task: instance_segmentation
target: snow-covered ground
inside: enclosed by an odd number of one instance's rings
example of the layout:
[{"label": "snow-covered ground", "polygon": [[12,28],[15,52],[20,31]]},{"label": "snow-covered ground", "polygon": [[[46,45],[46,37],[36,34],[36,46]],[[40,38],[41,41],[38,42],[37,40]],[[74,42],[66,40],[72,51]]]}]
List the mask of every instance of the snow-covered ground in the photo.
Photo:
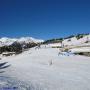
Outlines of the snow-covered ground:
[{"label": "snow-covered ground", "polygon": [[81,47],[77,48],[73,48],[69,50],[74,53],[77,52],[77,53],[80,52],[89,52],[90,54],[90,47]]},{"label": "snow-covered ground", "polygon": [[[73,45],[74,46],[81,45],[85,44],[84,45],[88,43],[86,43],[87,41],[90,42],[90,34],[88,35],[87,35],[79,39],[78,39],[75,37],[70,38],[63,40],[62,44],[63,43],[65,46],[69,45],[67,46]],[[90,45],[90,43],[87,44]]]},{"label": "snow-covered ground", "polygon": [[[36,50],[33,48],[28,51],[24,52],[21,54],[16,56],[4,57],[2,58],[1,62],[7,62],[12,65],[6,69],[5,68],[5,72],[0,74],[0,75],[5,77],[6,76],[12,78],[18,82],[18,81],[23,82],[27,85],[29,86],[23,89],[26,90],[90,90],[90,84],[89,86],[90,80],[90,57],[80,56],[76,55],[66,56],[58,55],[59,50],[55,48],[45,48],[43,45],[42,48]],[[21,86],[23,86],[22,83]],[[16,86],[18,86],[17,84]],[[30,89],[29,87],[30,85]]]}]

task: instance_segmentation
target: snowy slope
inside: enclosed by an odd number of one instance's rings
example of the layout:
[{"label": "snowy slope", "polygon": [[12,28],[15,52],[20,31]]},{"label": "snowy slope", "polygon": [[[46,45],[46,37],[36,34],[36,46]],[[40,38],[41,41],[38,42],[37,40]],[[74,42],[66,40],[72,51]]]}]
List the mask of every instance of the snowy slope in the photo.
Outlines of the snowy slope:
[{"label": "snowy slope", "polygon": [[[77,39],[77,35],[70,38],[68,36],[67,40],[66,38],[62,40],[62,44],[61,42],[55,43],[50,43],[52,44],[48,43],[48,45],[51,47],[55,47],[68,46],[82,46],[80,47],[85,46],[90,46],[90,34],[86,35],[83,35],[83,37],[79,39]],[[48,41],[50,41],[49,39]],[[55,42],[54,40],[53,42]]]},{"label": "snowy slope", "polygon": [[82,47],[78,48],[73,48],[69,50],[73,53],[84,52],[90,52],[90,47]]},{"label": "snowy slope", "polygon": [[[5,57],[2,58],[2,62],[7,62],[12,65],[10,66],[12,67],[7,68],[5,73],[3,73],[4,76],[7,75],[7,77],[11,77],[15,79],[16,77],[16,80],[21,81],[28,84],[28,85],[32,86],[34,86],[29,89],[24,89],[27,90],[90,90],[90,84],[89,86],[90,80],[90,59],[89,57],[77,56],[58,56],[58,54],[59,50],[54,48],[44,48],[44,45],[42,49],[36,50],[33,48],[28,51],[24,52],[21,54],[17,56]],[[52,65],[50,64],[51,62],[52,60]]]},{"label": "snowy slope", "polygon": [[90,34],[88,35],[87,35],[82,38],[78,39],[75,37],[69,38],[62,41],[64,42],[61,42],[65,45],[75,45],[73,46],[78,45],[85,44],[87,41],[90,42]]},{"label": "snowy slope", "polygon": [[0,47],[3,46],[7,45],[7,46],[12,44],[16,41],[20,43],[24,43],[22,42],[27,43],[32,42],[36,43],[43,42],[43,40],[37,39],[30,37],[26,37],[16,38],[12,38],[2,37],[4,38],[0,38]]}]

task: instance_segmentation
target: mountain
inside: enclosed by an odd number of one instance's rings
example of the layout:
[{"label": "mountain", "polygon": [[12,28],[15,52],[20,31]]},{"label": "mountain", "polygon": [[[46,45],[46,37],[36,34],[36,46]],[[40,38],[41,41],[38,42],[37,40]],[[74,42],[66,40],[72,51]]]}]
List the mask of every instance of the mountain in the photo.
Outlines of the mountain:
[{"label": "mountain", "polygon": [[[64,38],[58,38],[54,39],[56,38],[49,40],[47,40],[43,43],[46,44],[53,44],[54,46],[57,45],[55,46],[60,46],[60,44],[63,44],[65,46],[75,45],[73,46],[84,44],[89,44],[90,46],[90,34],[79,34],[75,35],[72,35],[68,37]],[[58,43],[59,43],[59,44],[58,45]]]},{"label": "mountain", "polygon": [[11,45],[15,42],[17,42],[21,44],[24,43],[39,43],[44,41],[44,40],[32,38],[33,37],[27,37],[15,38],[2,37],[1,39],[0,37],[0,47],[3,46],[7,46]]},{"label": "mountain", "polygon": [[[4,37],[0,38],[0,47],[4,46],[8,46],[14,44],[12,43],[17,42],[21,44],[35,43],[38,43],[43,42],[43,44],[49,44],[53,43],[51,44],[58,43],[62,43],[64,46],[73,45],[88,44],[90,45],[90,34],[79,34],[77,35],[72,35],[68,37],[64,38],[55,39],[55,38],[50,40],[46,40],[46,41],[40,39],[36,39],[31,37],[26,37],[16,38],[12,38]],[[59,44],[58,44],[59,46],[61,45]]]}]

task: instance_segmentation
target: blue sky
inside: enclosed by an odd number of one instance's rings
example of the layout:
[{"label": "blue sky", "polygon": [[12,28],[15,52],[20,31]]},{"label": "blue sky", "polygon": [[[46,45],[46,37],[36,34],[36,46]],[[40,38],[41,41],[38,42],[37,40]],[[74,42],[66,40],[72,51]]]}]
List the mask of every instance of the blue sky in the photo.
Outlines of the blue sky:
[{"label": "blue sky", "polygon": [[47,39],[52,38],[56,38],[68,36],[73,34],[82,33],[90,33],[90,1],[88,0],[0,0],[0,37],[6,36],[9,37],[16,37],[27,36],[31,36],[37,38]]}]

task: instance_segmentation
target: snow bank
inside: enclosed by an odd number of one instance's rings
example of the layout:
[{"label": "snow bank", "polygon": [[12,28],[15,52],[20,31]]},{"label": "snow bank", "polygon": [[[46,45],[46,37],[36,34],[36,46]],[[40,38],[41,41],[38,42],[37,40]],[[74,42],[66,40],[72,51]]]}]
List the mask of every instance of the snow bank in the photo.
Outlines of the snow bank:
[{"label": "snow bank", "polygon": [[82,47],[80,48],[76,48],[70,49],[70,51],[75,53],[76,52],[90,52],[90,47]]}]

